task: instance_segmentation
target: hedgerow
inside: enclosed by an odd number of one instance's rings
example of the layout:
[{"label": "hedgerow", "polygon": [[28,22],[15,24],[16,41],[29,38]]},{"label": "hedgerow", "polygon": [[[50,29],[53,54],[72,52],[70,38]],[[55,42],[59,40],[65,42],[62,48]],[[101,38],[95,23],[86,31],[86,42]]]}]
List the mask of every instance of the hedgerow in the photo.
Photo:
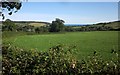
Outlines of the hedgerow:
[{"label": "hedgerow", "polygon": [[2,69],[3,75],[22,75],[55,75],[71,75],[88,74],[116,74],[120,73],[120,67],[119,62],[118,60],[114,61],[113,60],[109,61],[106,61],[102,59],[98,53],[94,52],[93,55],[89,56],[87,60],[83,59],[84,60],[77,60],[74,56],[74,54],[72,54],[75,47],[70,47],[63,45],[57,45],[51,48],[46,52],[41,52],[37,50],[25,50],[14,46],[8,45],[3,45],[2,50],[3,51],[2,54],[3,57],[2,62]]}]

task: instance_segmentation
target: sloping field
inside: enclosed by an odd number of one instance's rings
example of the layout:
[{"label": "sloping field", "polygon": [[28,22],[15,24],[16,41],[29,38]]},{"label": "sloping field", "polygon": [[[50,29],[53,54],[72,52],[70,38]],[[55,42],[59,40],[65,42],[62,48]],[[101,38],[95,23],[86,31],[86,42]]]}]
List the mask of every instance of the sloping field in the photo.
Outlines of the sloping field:
[{"label": "sloping field", "polygon": [[14,21],[15,24],[23,26],[27,25],[36,26],[34,27],[46,26],[50,24],[51,23],[46,22],[42,22],[34,21]]},{"label": "sloping field", "polygon": [[114,21],[116,22],[111,22],[104,24],[105,23],[101,23],[93,25],[94,26],[98,26],[99,27],[104,25],[105,26],[110,27],[114,29],[119,29],[120,28],[119,24],[120,26],[120,21]]},{"label": "sloping field", "polygon": [[29,25],[37,27],[44,26],[48,25],[44,23],[30,23]]},{"label": "sloping field", "polygon": [[46,34],[34,35],[30,35],[18,36],[14,38],[8,39],[6,41],[12,42],[12,45],[18,46],[18,47],[26,49],[36,49],[42,51],[47,51],[49,48],[58,44],[62,44],[70,46],[76,46],[76,50],[74,51],[78,53],[76,54],[78,58],[83,58],[89,55],[95,51],[96,51],[102,55],[104,59],[110,59],[115,55],[111,53],[112,48],[113,49],[117,51],[118,51],[118,32],[116,31],[97,31],[95,32],[74,32],[59,34],[60,33],[56,34],[55,33],[51,34]]}]

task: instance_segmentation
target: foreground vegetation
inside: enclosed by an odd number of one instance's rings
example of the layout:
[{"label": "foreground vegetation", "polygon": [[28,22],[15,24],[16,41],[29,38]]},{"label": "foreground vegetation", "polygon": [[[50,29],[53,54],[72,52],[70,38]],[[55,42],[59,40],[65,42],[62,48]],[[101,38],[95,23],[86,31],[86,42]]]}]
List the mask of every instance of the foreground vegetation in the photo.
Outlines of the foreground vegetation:
[{"label": "foreground vegetation", "polygon": [[[97,52],[92,53],[91,56],[88,57],[88,60],[80,59],[82,60],[77,60],[72,54],[75,47],[69,47],[62,45],[58,45],[51,48],[46,52],[41,52],[34,50],[26,50],[16,47],[9,45],[5,45],[2,47],[3,51],[3,58],[2,62],[3,68],[3,75],[9,74],[10,75],[20,75],[34,75],[38,74],[49,75],[54,75],[52,74],[59,75],[70,75],[87,74],[93,74],[112,75],[118,75],[116,74],[120,73],[120,65],[118,60],[104,61],[101,57]],[[116,57],[118,57],[118,55],[116,52]]]}]

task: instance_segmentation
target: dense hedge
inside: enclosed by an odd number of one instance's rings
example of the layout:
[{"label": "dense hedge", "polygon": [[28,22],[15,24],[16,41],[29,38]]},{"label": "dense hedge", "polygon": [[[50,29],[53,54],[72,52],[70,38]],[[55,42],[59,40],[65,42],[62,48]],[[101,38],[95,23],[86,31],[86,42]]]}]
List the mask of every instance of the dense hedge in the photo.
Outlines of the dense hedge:
[{"label": "dense hedge", "polygon": [[88,57],[88,60],[78,60],[74,57],[72,53],[75,47],[69,47],[62,45],[58,45],[51,48],[50,48],[48,52],[42,52],[35,50],[24,50],[17,47],[14,47],[10,45],[5,45],[2,47],[3,51],[3,57],[2,61],[3,75],[8,75],[6,74],[13,75],[17,75],[15,74],[22,75],[42,75],[40,74],[47,75],[70,75],[87,74],[116,74],[120,73],[120,66],[118,61],[106,61],[102,60],[102,59],[95,51],[92,56]]}]

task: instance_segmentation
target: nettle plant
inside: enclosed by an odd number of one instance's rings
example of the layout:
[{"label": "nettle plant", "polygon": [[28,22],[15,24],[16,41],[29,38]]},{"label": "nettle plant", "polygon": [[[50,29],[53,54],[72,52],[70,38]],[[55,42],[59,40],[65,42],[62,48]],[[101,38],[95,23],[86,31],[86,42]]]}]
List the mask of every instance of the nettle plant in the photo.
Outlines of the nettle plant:
[{"label": "nettle plant", "polygon": [[100,74],[116,74],[120,73],[120,66],[118,61],[107,61],[103,60],[101,56],[96,52],[93,53],[93,55],[89,56],[87,60],[83,59],[84,60],[77,60],[74,55],[75,46],[55,45],[57,46],[52,47],[46,52],[41,52],[37,50],[26,50],[13,46],[9,45],[3,45],[2,50],[3,48],[3,54],[2,65],[3,71],[2,69],[3,75],[9,74],[32,75],[38,74],[53,75],[53,74],[60,75],[68,75],[73,74],[71,75],[86,74],[95,74],[93,73]]}]

